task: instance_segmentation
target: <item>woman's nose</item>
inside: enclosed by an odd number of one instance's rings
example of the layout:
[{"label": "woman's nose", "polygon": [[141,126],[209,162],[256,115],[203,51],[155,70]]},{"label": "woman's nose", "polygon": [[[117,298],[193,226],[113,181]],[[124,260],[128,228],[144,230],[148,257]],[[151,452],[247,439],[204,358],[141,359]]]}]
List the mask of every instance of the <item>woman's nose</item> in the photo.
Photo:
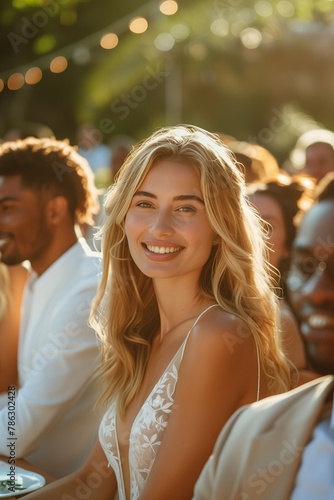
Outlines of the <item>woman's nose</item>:
[{"label": "woman's nose", "polygon": [[166,210],[157,210],[153,222],[152,220],[151,230],[152,234],[161,235],[169,235],[173,233],[174,231],[173,225],[172,216],[170,212]]}]

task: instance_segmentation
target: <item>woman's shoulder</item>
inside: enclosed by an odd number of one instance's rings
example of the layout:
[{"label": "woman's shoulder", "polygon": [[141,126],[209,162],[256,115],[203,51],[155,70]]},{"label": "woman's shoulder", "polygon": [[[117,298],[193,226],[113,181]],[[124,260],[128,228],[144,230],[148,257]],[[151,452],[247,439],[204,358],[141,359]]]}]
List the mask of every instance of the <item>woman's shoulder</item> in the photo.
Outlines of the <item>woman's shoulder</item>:
[{"label": "woman's shoulder", "polygon": [[[258,360],[255,341],[252,334],[245,321],[236,315],[218,307],[212,309],[200,319],[189,335],[182,362],[180,377],[188,383],[189,379],[194,384],[214,394],[224,386],[224,393],[228,401],[233,402],[233,405],[239,402],[255,401],[257,389]],[[229,385],[225,387],[225,382]]]},{"label": "woman's shoulder", "polygon": [[250,342],[255,347],[252,333],[245,321],[238,316],[232,313],[227,311],[221,307],[214,307],[205,313],[196,324],[191,333],[188,341],[195,349],[197,345],[199,351],[202,349],[218,349],[218,355],[225,353],[248,351]]},{"label": "woman's shoulder", "polygon": [[239,336],[251,335],[250,330],[245,321],[237,315],[227,311],[222,307],[217,305],[209,310],[199,319],[194,328],[194,332],[200,337],[204,335],[207,336],[209,335],[213,337],[217,336],[221,336],[227,333],[231,334],[235,334]]}]

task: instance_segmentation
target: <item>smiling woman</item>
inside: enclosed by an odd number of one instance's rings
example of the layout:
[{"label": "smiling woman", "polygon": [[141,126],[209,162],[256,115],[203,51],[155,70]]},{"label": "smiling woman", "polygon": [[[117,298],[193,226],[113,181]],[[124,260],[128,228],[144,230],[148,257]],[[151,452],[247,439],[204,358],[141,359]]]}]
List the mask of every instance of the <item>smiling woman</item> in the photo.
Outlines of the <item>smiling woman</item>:
[{"label": "smiling woman", "polygon": [[139,499],[162,500],[191,498],[195,482],[212,449],[221,428],[236,409],[245,404],[289,388],[289,369],[277,340],[277,322],[278,307],[267,268],[262,228],[254,211],[246,199],[244,180],[230,153],[218,137],[194,126],[179,126],[159,130],[132,150],[120,171],[117,181],[107,194],[105,202],[106,222],[102,228],[103,274],[90,318],[102,341],[101,378],[104,390],[101,400],[106,409],[100,426],[99,440],[90,458],[77,474],[45,488],[27,498],[59,498],[61,493],[75,494],[78,480],[88,482],[93,463],[109,464],[113,470],[94,493],[96,499]]}]

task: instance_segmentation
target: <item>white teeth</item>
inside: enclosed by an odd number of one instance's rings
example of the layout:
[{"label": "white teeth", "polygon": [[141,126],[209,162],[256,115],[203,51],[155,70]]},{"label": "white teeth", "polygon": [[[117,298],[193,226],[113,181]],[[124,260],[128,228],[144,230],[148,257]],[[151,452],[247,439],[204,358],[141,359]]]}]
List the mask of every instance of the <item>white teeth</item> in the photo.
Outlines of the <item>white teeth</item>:
[{"label": "white teeth", "polygon": [[334,318],[329,316],[317,314],[313,314],[308,318],[307,322],[311,327],[316,328],[333,327],[334,325]]},{"label": "white teeth", "polygon": [[9,239],[0,239],[0,249],[5,246],[8,240]]},{"label": "white teeth", "polygon": [[180,250],[180,247],[160,247],[156,246],[146,245],[149,251],[159,254],[174,253]]}]

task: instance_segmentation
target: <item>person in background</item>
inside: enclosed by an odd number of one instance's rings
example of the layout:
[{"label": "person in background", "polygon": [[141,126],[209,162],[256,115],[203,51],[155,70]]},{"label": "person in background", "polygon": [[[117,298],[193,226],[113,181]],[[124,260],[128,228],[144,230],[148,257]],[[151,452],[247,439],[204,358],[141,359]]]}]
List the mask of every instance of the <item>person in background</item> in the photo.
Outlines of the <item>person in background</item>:
[{"label": "person in background", "polygon": [[306,132],[300,136],[291,152],[289,160],[290,168],[296,173],[303,173],[313,178],[318,182],[328,173],[334,171],[334,132],[324,129],[314,129]]},{"label": "person in background", "polygon": [[[8,386],[13,386],[17,384],[17,352],[19,331],[20,319],[20,312],[23,290],[27,277],[28,271],[23,265],[11,266],[7,266],[0,261],[0,343],[1,347],[0,352],[0,394],[8,390]],[[1,239],[0,241],[0,249],[1,247]]]},{"label": "person in background", "polygon": [[[98,169],[95,174],[95,183],[99,190],[99,199],[100,205],[102,207],[104,195],[106,191],[114,181],[115,177],[122,165],[126,157],[130,151],[135,141],[128,136],[115,136],[109,145],[110,151],[109,159],[111,163],[104,167]],[[94,225],[82,227],[82,231],[89,245],[92,249],[100,251],[100,239],[96,237],[99,227],[103,224],[104,218],[104,214],[101,208],[94,218]]]},{"label": "person in background", "polygon": [[100,418],[92,409],[99,394],[90,378],[96,369],[99,356],[99,348],[94,330],[88,326],[90,306],[97,289],[99,278],[100,255],[91,251],[83,238],[79,237],[77,229],[79,223],[91,223],[98,206],[93,174],[87,163],[68,142],[45,138],[31,138],[3,143],[0,147],[0,235],[2,262],[10,267],[29,260],[31,267],[23,297],[18,350],[18,384],[15,390],[15,411],[17,416],[14,430],[8,425],[8,391],[0,395],[0,455],[8,454],[8,439],[15,438],[15,458],[23,458],[55,477],[60,477],[78,468],[89,454],[96,437]]},{"label": "person in background", "polygon": [[279,174],[280,170],[277,160],[267,149],[262,146],[241,141],[233,140],[229,140],[225,143],[234,154],[239,166],[239,167],[244,174],[246,185],[254,182],[258,182],[265,178]]},{"label": "person in background", "polygon": [[78,153],[85,158],[88,162],[96,177],[101,174],[98,172],[107,170],[111,160],[111,148],[102,142],[103,136],[102,132],[92,124],[87,123],[79,125],[77,132],[77,139]]},{"label": "person in background", "polygon": [[134,139],[129,136],[125,136],[119,135],[121,136],[115,136],[110,144],[112,152],[111,162],[110,166],[111,170],[111,176],[110,183],[114,182],[118,173],[126,158],[130,152],[135,143]]},{"label": "person in background", "polygon": [[334,174],[321,187],[316,202],[303,217],[293,244],[291,265],[287,282],[293,307],[298,316],[309,362],[312,369],[319,373],[320,377],[284,394],[268,398],[243,408],[234,414],[221,432],[212,455],[206,464],[195,487],[193,500],[261,499],[266,500],[329,500],[334,498],[334,299]]},{"label": "person in background", "polygon": [[292,177],[286,173],[279,174],[249,185],[247,191],[251,202],[255,207],[268,228],[269,261],[273,268],[273,274],[277,281],[278,292],[281,297],[282,335],[283,347],[287,356],[292,363],[294,385],[299,385],[318,376],[314,372],[308,369],[301,336],[298,323],[290,307],[286,291],[286,277],[290,266],[291,250],[296,233],[298,222],[303,214],[309,209],[312,203],[315,185],[312,180],[304,176],[298,175]]},{"label": "person in background", "polygon": [[91,315],[101,338],[103,359],[101,369],[104,392],[102,396],[106,411],[100,426],[99,441],[85,465],[76,473],[53,483],[30,495],[26,499],[55,499],[77,496],[78,484],[88,485],[95,462],[111,467],[110,473],[102,477],[93,494],[95,500],[116,498],[127,499],[173,500],[190,498],[197,478],[212,449],[220,428],[237,408],[245,404],[289,388],[290,376],[288,365],[278,342],[276,326],[278,306],[266,265],[262,227],[254,210],[246,200],[244,180],[230,152],[216,136],[197,127],[185,125],[161,129],[135,147],[127,158],[105,200],[106,221],[102,231],[103,274]]}]

